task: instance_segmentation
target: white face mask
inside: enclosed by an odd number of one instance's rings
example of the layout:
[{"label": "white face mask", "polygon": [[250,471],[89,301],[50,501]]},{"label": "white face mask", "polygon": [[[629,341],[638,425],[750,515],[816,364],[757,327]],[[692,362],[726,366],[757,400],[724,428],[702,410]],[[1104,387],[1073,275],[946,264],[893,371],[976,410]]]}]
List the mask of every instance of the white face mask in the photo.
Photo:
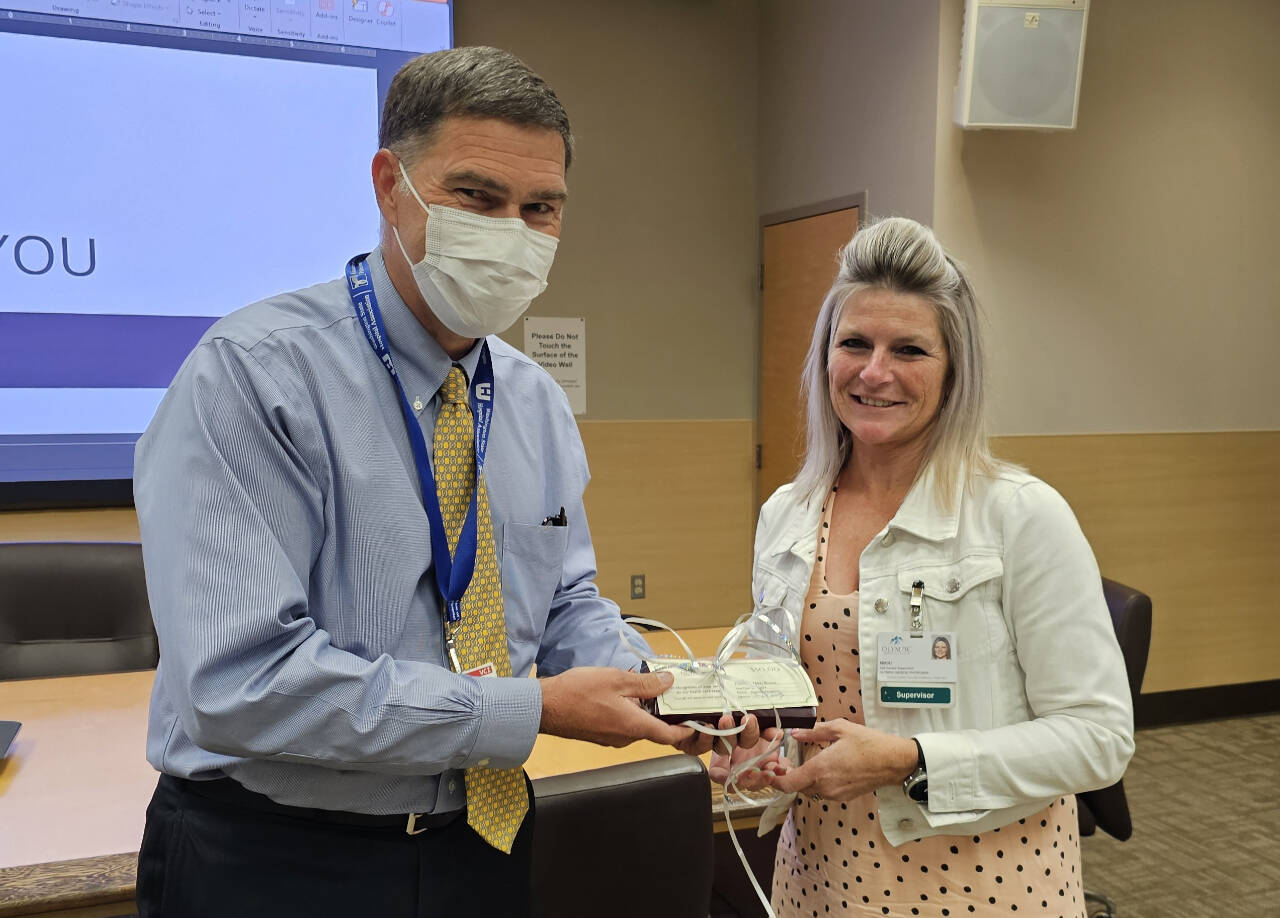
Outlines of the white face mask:
[{"label": "white face mask", "polygon": [[521,218],[493,218],[434,204],[425,205],[400,163],[400,170],[411,193],[428,214],[424,258],[416,263],[410,258],[395,226],[393,232],[421,293],[432,311],[450,331],[462,337],[477,338],[505,331],[526,311],[532,300],[546,288],[546,280],[559,242],[556,238],[529,228]]}]

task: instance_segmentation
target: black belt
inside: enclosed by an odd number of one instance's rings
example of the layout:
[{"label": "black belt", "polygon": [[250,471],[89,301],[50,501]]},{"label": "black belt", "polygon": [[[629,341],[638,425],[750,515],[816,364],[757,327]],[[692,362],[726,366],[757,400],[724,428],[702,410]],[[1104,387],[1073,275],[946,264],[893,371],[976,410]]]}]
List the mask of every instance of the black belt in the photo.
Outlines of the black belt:
[{"label": "black belt", "polygon": [[397,829],[413,836],[429,829],[438,829],[453,823],[465,812],[465,808],[444,813],[416,813],[381,815],[292,806],[279,803],[264,795],[248,790],[231,778],[198,781],[162,774],[159,781],[163,785],[204,798],[260,811],[324,823],[358,827]]}]

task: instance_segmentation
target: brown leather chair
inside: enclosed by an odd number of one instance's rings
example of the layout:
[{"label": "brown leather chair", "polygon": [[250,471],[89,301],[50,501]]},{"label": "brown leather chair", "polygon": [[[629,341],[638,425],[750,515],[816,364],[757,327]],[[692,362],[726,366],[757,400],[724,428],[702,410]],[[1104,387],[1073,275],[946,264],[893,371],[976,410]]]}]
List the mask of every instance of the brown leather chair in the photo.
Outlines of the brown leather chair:
[{"label": "brown leather chair", "polygon": [[709,778],[700,759],[677,755],[534,780],[533,895],[542,918],[633,918],[707,918],[713,877],[712,826]]},{"label": "brown leather chair", "polygon": [[140,545],[135,543],[45,542],[37,543],[0,543],[0,679],[72,675],[154,668],[158,661],[158,644],[149,610]]},{"label": "brown leather chair", "polygon": [[[1152,630],[1152,604],[1149,596],[1123,584],[1103,578],[1103,590],[1125,663],[1132,698],[1136,706],[1147,664]],[[1099,828],[1122,842],[1131,836],[1133,828],[1122,779],[1111,786],[1078,794],[1077,798],[1081,836],[1093,835]],[[1094,891],[1085,890],[1086,901],[1100,907],[1094,916],[1111,916],[1115,914],[1116,904],[1105,895]]]}]

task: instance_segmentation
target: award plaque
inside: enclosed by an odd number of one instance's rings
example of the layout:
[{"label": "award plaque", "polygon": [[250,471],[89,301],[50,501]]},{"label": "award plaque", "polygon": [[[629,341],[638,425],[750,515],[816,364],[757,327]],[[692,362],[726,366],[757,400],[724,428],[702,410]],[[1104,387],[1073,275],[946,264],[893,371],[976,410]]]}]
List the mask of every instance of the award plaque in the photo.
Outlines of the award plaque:
[{"label": "award plaque", "polygon": [[690,720],[714,726],[719,721],[728,700],[737,711],[743,710],[756,716],[762,728],[777,725],[780,717],[781,726],[789,728],[810,728],[817,719],[817,701],[813,685],[799,661],[791,658],[734,659],[723,662],[723,677],[719,677],[709,662],[690,670],[688,660],[649,661],[649,671],[670,671],[675,678],[673,685],[659,697],[641,701],[647,710],[665,722],[675,724]]}]

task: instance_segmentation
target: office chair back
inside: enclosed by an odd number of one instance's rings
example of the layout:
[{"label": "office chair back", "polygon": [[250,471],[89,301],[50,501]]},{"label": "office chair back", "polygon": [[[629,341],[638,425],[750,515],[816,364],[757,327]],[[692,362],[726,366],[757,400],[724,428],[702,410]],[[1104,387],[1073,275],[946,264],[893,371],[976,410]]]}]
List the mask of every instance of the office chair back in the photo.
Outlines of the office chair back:
[{"label": "office chair back", "polygon": [[158,659],[158,644],[150,614],[140,546],[135,543],[45,542],[37,543],[0,543],[0,679],[87,674],[156,667]]},{"label": "office chair back", "polygon": [[[1103,578],[1103,591],[1125,662],[1132,698],[1136,704],[1147,665],[1152,629],[1152,602],[1146,594],[1117,582]],[[1133,827],[1122,780],[1108,787],[1078,794],[1081,835],[1089,835],[1099,828],[1120,840],[1126,840],[1132,835]]]},{"label": "office chair back", "polygon": [[1126,666],[1132,699],[1136,705],[1147,666],[1152,630],[1152,603],[1150,597],[1139,591],[1118,582],[1102,578],[1103,590]]},{"label": "office chair back", "polygon": [[613,918],[707,918],[713,879],[713,837],[709,780],[701,760],[689,756],[677,755],[534,780],[535,814],[533,852],[533,893],[543,918],[596,918],[605,914]]}]

